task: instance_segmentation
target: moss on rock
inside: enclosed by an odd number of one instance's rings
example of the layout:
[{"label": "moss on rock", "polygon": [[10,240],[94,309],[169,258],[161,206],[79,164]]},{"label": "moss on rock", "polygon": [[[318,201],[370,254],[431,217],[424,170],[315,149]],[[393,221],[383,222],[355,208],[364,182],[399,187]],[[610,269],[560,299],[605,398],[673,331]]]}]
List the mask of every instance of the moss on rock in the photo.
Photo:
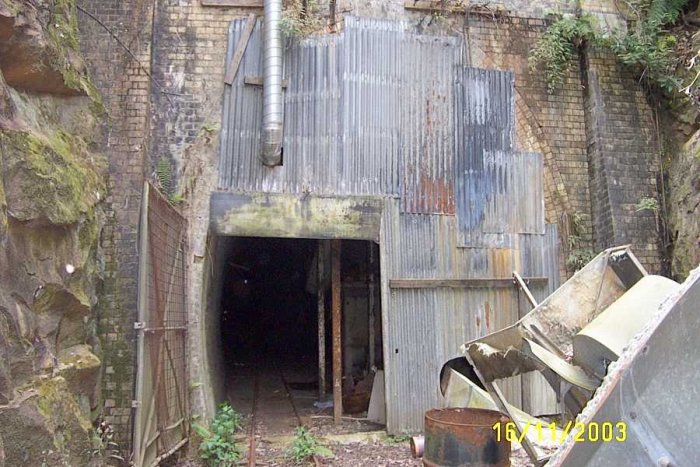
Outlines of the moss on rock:
[{"label": "moss on rock", "polygon": [[0,409],[0,436],[4,441],[5,447],[6,465],[40,465],[42,461],[47,465],[86,465],[86,456],[90,450],[90,421],[84,415],[71,392],[65,379],[61,376],[38,381],[23,390],[12,404]]},{"label": "moss on rock", "polygon": [[52,224],[63,225],[75,223],[91,211],[99,199],[99,193],[104,191],[104,183],[97,170],[101,162],[87,157],[88,152],[85,144],[81,139],[59,131],[47,136],[30,132],[2,130],[0,134],[0,146],[2,153],[3,177],[9,215],[21,221],[47,221]]}]

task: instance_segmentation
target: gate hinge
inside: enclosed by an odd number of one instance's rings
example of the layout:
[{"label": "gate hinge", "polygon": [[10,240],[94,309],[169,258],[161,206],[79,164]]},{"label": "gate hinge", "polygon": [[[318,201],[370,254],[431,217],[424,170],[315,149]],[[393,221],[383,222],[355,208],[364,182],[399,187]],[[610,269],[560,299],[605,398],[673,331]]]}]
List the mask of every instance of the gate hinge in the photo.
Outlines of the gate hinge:
[{"label": "gate hinge", "polygon": [[137,330],[144,329],[145,327],[145,323],[143,322],[134,322],[134,329]]},{"label": "gate hinge", "polygon": [[139,400],[132,400],[131,403],[131,407],[134,408],[139,408],[141,405],[141,401]]}]

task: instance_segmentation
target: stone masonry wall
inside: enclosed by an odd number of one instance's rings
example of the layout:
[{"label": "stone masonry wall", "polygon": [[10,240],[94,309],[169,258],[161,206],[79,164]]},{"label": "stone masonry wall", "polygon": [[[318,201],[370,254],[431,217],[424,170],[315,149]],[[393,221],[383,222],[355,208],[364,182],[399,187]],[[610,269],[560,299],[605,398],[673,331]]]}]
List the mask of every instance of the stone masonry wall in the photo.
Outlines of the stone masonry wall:
[{"label": "stone masonry wall", "polygon": [[644,199],[658,200],[657,178],[660,170],[659,151],[653,112],[634,75],[621,67],[611,55],[597,50],[588,50],[584,62],[584,76],[585,80],[590,184],[594,196],[592,207],[596,236],[596,247],[600,249],[616,245],[631,243],[635,254],[650,272],[657,273],[662,270],[657,213],[652,209],[641,209],[637,206]]},{"label": "stone masonry wall", "polygon": [[126,454],[130,449],[131,437],[132,400],[134,387],[135,341],[134,323],[137,319],[138,227],[141,194],[145,172],[144,157],[148,136],[150,40],[150,2],[142,0],[81,0],[78,4],[83,11],[79,16],[81,45],[89,65],[91,77],[102,95],[110,122],[102,151],[109,157],[109,176],[108,221],[101,240],[105,256],[105,277],[98,310],[98,332],[102,340],[104,418],[115,429],[115,440]]}]

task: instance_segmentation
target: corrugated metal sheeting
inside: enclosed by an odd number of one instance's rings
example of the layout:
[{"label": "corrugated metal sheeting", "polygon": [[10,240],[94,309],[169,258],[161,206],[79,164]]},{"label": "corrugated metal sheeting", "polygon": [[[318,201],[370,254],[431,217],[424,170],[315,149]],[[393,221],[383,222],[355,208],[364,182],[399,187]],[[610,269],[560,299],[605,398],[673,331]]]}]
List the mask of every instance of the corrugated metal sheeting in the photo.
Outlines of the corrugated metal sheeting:
[{"label": "corrugated metal sheeting", "polygon": [[[406,33],[403,24],[347,17],[345,33],[299,41],[289,45],[285,62],[285,75],[290,78],[285,97],[284,162],[282,166],[270,168],[262,166],[258,158],[259,151],[262,92],[259,86],[245,84],[245,76],[261,76],[262,68],[260,23],[255,27],[234,84],[225,91],[219,188],[227,190],[291,193],[312,192],[316,194],[404,196],[406,212],[454,213],[453,183],[453,74],[461,53],[461,43],[458,38],[422,36]],[[234,21],[229,36],[229,62],[242,33],[243,21]]]},{"label": "corrugated metal sheeting", "polygon": [[[514,104],[514,76],[510,73],[461,67],[463,45],[460,38],[424,36],[410,32],[403,23],[346,17],[343,34],[310,38],[289,45],[285,61],[287,79],[283,167],[267,168],[258,160],[262,99],[261,88],[244,83],[244,77],[261,75],[260,24],[255,29],[234,84],[226,90],[219,179],[220,190],[243,192],[308,193],[342,197],[350,195],[381,196],[385,201],[381,227],[383,328],[386,378],[388,430],[394,432],[422,430],[424,410],[440,405],[438,374],[443,363],[459,354],[460,344],[515,322],[528,308],[515,288],[436,288],[390,289],[389,279],[450,279],[509,278],[516,269],[524,276],[550,277],[548,286],[533,290],[539,299],[558,286],[557,232],[544,224],[543,156],[513,152]],[[520,403],[521,381],[519,376],[503,384],[506,393],[514,403]],[[228,60],[232,57],[243,28],[242,20],[231,24]],[[548,412],[546,396],[531,396],[527,403]],[[535,386],[522,393],[543,393]]]}]

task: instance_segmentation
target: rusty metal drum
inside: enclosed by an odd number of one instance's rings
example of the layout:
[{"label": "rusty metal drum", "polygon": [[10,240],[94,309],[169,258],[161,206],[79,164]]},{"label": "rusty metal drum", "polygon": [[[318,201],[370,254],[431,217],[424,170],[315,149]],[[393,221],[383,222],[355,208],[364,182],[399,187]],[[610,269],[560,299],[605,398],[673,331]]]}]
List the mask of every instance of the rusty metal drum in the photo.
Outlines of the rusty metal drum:
[{"label": "rusty metal drum", "polygon": [[[500,422],[503,428],[510,419],[497,411],[482,409],[458,408],[431,409],[425,413],[425,441],[423,462],[426,467],[444,467],[471,466],[475,467],[510,466],[510,456],[511,446],[504,436],[499,440],[493,426]],[[503,435],[503,429],[499,431]]]}]

